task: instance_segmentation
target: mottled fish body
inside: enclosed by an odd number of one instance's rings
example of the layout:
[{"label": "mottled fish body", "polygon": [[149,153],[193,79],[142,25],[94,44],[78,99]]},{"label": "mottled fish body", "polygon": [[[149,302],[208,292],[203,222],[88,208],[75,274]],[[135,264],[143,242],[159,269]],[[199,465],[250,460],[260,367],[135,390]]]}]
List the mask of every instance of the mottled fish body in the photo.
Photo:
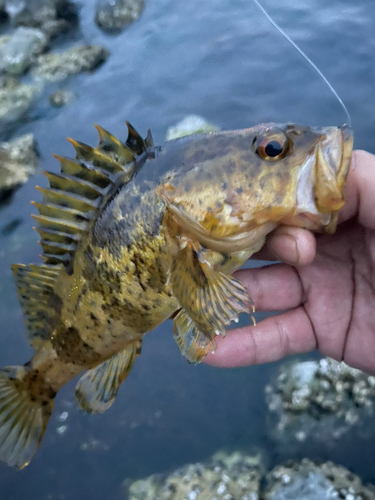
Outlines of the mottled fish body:
[{"label": "mottled fish body", "polygon": [[76,160],[59,157],[61,174],[47,173],[50,188],[40,188],[44,203],[35,203],[40,213],[35,217],[43,251],[44,265],[13,265],[13,272],[26,323],[28,340],[37,353],[25,366],[8,367],[0,371],[0,459],[9,465],[21,468],[28,464],[38,448],[52,411],[54,398],[59,389],[76,375],[85,372],[75,388],[80,408],[90,412],[103,412],[109,407],[140,353],[143,336],[170,317],[174,317],[174,337],[181,352],[190,362],[200,362],[215,346],[215,339],[241,312],[252,313],[253,305],[243,284],[230,275],[262,247],[268,234],[279,224],[295,225],[317,231],[335,232],[338,210],[344,205],[343,190],[352,151],[352,135],[348,127],[311,128],[288,124],[265,124],[243,130],[196,135],[154,146],[150,132],[144,140],[128,123],[129,135],[124,144],[99,126],[99,144],[96,148],[71,140],[76,152]]}]

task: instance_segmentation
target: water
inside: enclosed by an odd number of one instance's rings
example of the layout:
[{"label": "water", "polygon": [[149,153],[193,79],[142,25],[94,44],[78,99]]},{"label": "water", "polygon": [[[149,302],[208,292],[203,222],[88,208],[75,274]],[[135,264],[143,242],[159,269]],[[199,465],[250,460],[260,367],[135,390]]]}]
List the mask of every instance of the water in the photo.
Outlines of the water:
[{"label": "water", "polygon": [[[34,132],[41,154],[41,168],[57,170],[58,166],[50,154],[72,155],[72,148],[64,139],[67,135],[92,144],[97,140],[93,124],[98,123],[123,138],[125,134],[124,119],[129,120],[143,135],[150,126],[156,143],[164,139],[167,128],[188,114],[197,113],[224,129],[242,128],[264,121],[298,121],[308,124],[339,124],[345,120],[344,113],[326,87],[302,61],[299,55],[276,35],[250,0],[148,0],[142,19],[117,37],[110,37],[100,32],[93,23],[94,2],[81,2],[81,34],[86,41],[105,45],[112,53],[107,63],[95,73],[74,78],[66,85],[77,94],[77,100],[67,107],[57,110],[50,108],[45,98],[34,112],[34,120],[20,127],[18,133]],[[103,415],[89,416],[76,410],[73,394],[74,382],[65,387],[57,398],[54,412],[40,450],[28,468],[20,473],[0,466],[1,497],[14,500],[89,498],[94,500],[123,498],[121,482],[128,477],[136,478],[171,469],[188,462],[204,460],[219,448],[250,450],[257,446],[266,450],[270,466],[282,459],[306,456],[332,460],[350,467],[364,479],[375,482],[374,442],[357,442],[350,436],[339,442],[305,446],[298,450],[279,449],[267,437],[263,388],[277,368],[277,364],[231,370],[220,370],[203,365],[192,368],[178,353],[171,336],[171,324],[165,324],[146,337],[142,354],[112,408]],[[352,116],[356,147],[374,152],[375,66],[375,6],[372,0],[312,0],[303,2],[263,0],[271,14],[318,65],[346,103]],[[0,212],[0,303],[1,335],[0,366],[24,363],[32,353],[24,337],[24,328],[9,266],[13,262],[34,262],[40,250],[29,214],[33,211],[28,202],[38,197],[33,185],[47,185],[44,177],[38,174],[27,183]]]}]

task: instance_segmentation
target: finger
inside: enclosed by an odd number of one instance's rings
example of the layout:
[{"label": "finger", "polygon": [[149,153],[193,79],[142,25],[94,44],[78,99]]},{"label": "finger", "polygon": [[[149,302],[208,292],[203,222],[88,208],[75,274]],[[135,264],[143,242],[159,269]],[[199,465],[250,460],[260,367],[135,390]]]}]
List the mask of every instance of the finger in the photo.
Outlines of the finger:
[{"label": "finger", "polygon": [[316,241],[314,236],[310,231],[300,228],[289,226],[280,226],[270,234],[265,245],[261,251],[251,257],[252,259],[271,260],[280,260],[288,264],[297,266],[300,265],[308,265],[314,260],[316,251]]},{"label": "finger", "polygon": [[292,311],[269,317],[254,326],[236,329],[228,332],[225,338],[221,337],[217,338],[217,348],[215,352],[207,355],[204,362],[213,366],[225,368],[245,366],[275,361],[285,356],[314,350],[317,346],[315,335],[310,321],[303,307],[301,306]]},{"label": "finger", "polygon": [[249,295],[252,299],[255,305],[256,311],[275,311],[293,308],[299,306],[305,299],[302,285],[296,270],[292,267],[282,264],[277,264],[260,268],[242,270],[235,272],[235,277],[241,280],[246,287]]},{"label": "finger", "polygon": [[345,188],[345,196],[346,202],[339,215],[339,222],[343,222],[357,215],[360,223],[368,228],[375,229],[375,172],[375,156],[365,151],[357,150],[353,152],[352,160]]}]

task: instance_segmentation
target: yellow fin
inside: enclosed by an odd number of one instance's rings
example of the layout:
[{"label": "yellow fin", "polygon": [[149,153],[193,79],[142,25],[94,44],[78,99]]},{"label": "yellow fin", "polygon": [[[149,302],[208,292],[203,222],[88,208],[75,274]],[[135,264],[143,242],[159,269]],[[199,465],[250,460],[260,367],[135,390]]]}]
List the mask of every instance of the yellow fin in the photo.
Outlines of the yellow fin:
[{"label": "yellow fin", "polygon": [[179,349],[182,355],[191,363],[197,364],[200,363],[209,352],[213,352],[216,348],[215,340],[211,336],[200,331],[192,319],[187,314],[183,308],[174,318],[174,338]]},{"label": "yellow fin", "polygon": [[75,391],[75,395],[81,409],[90,413],[101,413],[105,411],[110,407],[114,400],[121,384],[127,377],[137,357],[140,353],[141,345],[141,341],[139,341],[126,349],[118,353],[95,368],[89,370],[81,377],[76,386]]},{"label": "yellow fin", "polygon": [[32,265],[28,266],[21,264],[14,264],[11,266],[17,290],[18,296],[23,312],[26,329],[26,336],[31,346],[37,350],[41,341],[49,339],[51,331],[51,323],[53,319],[55,311],[50,303],[50,297],[57,277],[60,271],[58,268],[50,266],[40,266]]},{"label": "yellow fin", "polygon": [[203,260],[201,252],[189,241],[185,248],[181,249],[175,257],[171,274],[171,284],[175,295],[188,315],[196,324],[199,330],[205,333],[225,334],[225,325],[229,325],[233,321],[238,321],[238,314],[242,312],[249,313],[251,300],[248,295],[245,286],[238,280],[231,276],[215,270],[210,263]]},{"label": "yellow fin", "polygon": [[41,441],[53,408],[53,398],[44,396],[40,398],[34,397],[30,392],[29,388],[23,381],[23,376],[26,372],[23,367],[8,367],[0,371],[0,460],[6,463],[10,466],[20,468],[27,466],[39,447]]},{"label": "yellow fin", "polygon": [[99,142],[98,149],[102,152],[106,153],[110,155],[115,159],[123,164],[129,163],[134,161],[134,153],[129,148],[113,135],[98,125],[94,125],[99,134]]}]

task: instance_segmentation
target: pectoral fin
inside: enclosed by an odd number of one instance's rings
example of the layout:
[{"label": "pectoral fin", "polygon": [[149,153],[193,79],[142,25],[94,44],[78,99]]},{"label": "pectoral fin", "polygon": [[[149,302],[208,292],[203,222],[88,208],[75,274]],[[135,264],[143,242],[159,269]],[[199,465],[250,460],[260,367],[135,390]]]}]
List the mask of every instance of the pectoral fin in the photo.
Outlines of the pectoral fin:
[{"label": "pectoral fin", "polygon": [[199,364],[207,354],[214,351],[216,347],[214,339],[209,335],[204,333],[199,330],[194,322],[186,313],[183,309],[174,317],[174,337],[177,345],[182,355],[191,363]]},{"label": "pectoral fin", "polygon": [[74,392],[81,409],[90,413],[101,413],[105,411],[110,407],[114,400],[121,384],[127,377],[137,357],[140,354],[141,340],[128,348],[118,353],[95,368],[87,371],[78,382]]},{"label": "pectoral fin", "polygon": [[171,284],[175,295],[190,318],[195,322],[198,329],[205,333],[225,334],[225,326],[234,321],[238,322],[238,316],[240,312],[250,313],[249,305],[253,303],[247,293],[245,286],[238,280],[231,276],[216,270],[206,261],[197,247],[189,242],[186,247],[180,250],[176,256],[172,267],[171,278]]}]

